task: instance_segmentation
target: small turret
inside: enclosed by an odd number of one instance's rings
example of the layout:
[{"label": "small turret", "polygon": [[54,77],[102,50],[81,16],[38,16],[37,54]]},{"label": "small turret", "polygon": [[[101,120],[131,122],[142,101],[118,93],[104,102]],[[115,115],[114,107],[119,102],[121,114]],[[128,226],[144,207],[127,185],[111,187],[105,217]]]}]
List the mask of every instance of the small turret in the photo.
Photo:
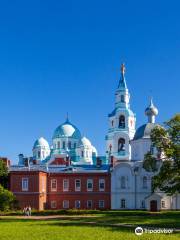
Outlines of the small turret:
[{"label": "small turret", "polygon": [[145,115],[148,116],[148,122],[151,123],[155,123],[155,116],[158,115],[158,110],[154,105],[152,99],[151,97],[150,104],[145,110]]}]

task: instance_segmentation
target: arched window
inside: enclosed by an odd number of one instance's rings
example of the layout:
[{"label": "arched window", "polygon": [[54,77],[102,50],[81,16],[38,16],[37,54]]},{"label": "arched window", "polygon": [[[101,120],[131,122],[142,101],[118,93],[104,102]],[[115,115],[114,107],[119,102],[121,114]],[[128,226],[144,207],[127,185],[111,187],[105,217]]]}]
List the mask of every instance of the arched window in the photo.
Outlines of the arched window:
[{"label": "arched window", "polygon": [[38,152],[38,158],[42,157],[41,156],[41,152],[39,150]]},{"label": "arched window", "polygon": [[121,179],[121,188],[124,189],[126,188],[126,180],[125,176],[122,176]]},{"label": "arched window", "polygon": [[147,188],[147,177],[145,175],[143,178],[143,188]]},{"label": "arched window", "polygon": [[119,120],[119,128],[125,128],[125,116],[124,115],[120,115]]},{"label": "arched window", "polygon": [[65,149],[65,142],[63,142],[63,149]]},{"label": "arched window", "polygon": [[57,147],[59,150],[60,146],[60,141],[58,141]]},{"label": "arched window", "polygon": [[120,138],[118,142],[118,152],[124,152],[125,150],[125,139],[124,138]]},{"label": "arched window", "polygon": [[121,102],[124,103],[125,101],[124,95],[121,95]]},{"label": "arched window", "polygon": [[121,199],[121,208],[126,208],[126,200],[125,199]]},{"label": "arched window", "polygon": [[81,157],[84,157],[84,151],[81,152]]}]

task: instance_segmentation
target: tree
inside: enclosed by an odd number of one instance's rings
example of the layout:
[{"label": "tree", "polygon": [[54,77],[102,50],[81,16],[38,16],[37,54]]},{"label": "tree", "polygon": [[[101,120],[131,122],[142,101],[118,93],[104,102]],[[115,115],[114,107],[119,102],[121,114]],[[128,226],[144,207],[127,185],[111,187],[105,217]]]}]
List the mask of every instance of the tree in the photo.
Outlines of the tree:
[{"label": "tree", "polygon": [[8,180],[8,169],[3,160],[4,159],[0,159],[0,183],[3,187],[7,188]]},{"label": "tree", "polygon": [[[158,154],[155,156],[149,152],[145,156],[144,163],[144,167],[147,171],[151,171],[155,172],[155,176],[153,178],[153,190],[158,188],[162,191],[166,192],[168,195],[172,195],[176,193],[180,193],[180,114],[178,114],[168,121],[164,123],[164,127],[157,126],[152,130],[151,135],[152,144],[157,150]],[[158,170],[157,163],[159,159],[161,163]]]},{"label": "tree", "polygon": [[4,189],[0,184],[0,210],[2,211],[6,211],[10,209],[13,209],[14,207],[14,205],[16,202],[15,198],[12,192],[11,192],[6,189]]}]

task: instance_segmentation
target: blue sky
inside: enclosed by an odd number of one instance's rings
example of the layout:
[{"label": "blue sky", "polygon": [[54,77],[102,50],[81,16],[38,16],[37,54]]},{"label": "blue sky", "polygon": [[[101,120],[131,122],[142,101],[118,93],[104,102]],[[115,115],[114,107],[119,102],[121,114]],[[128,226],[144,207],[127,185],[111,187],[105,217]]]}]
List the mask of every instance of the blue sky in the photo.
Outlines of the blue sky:
[{"label": "blue sky", "polygon": [[105,150],[105,142],[104,138],[107,131],[107,114],[113,110],[114,104],[114,94],[120,74],[118,70],[122,61],[126,63],[126,79],[131,95],[131,107],[137,117],[137,127],[148,121],[144,115],[144,110],[149,101],[149,96],[153,94],[154,102],[160,111],[156,121],[161,123],[179,111],[180,67],[180,17],[179,13],[180,5],[179,1],[114,1],[53,1],[32,1],[5,1],[0,3],[0,113],[1,117],[0,132],[0,155],[10,157],[15,163],[18,154],[22,152],[26,155],[31,154],[32,146],[37,137],[43,136],[50,141],[55,128],[65,120],[66,112],[69,112],[70,120],[79,128],[82,133],[88,137],[97,148],[101,155]]}]

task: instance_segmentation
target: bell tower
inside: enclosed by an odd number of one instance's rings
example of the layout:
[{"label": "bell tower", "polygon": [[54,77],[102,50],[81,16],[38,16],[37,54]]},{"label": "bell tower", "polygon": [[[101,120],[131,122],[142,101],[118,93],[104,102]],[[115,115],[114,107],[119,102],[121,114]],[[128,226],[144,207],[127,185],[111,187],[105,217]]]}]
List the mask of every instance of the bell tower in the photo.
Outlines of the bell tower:
[{"label": "bell tower", "polygon": [[108,132],[106,136],[106,152],[107,158],[111,159],[109,158],[112,156],[118,161],[130,160],[131,158],[131,151],[130,140],[133,139],[135,132],[135,125],[136,121],[135,114],[131,111],[130,106],[130,95],[127,86],[125,78],[125,64],[121,64],[121,76],[119,82],[118,87],[115,93],[115,107],[113,111],[108,115],[109,123],[109,127]]}]

